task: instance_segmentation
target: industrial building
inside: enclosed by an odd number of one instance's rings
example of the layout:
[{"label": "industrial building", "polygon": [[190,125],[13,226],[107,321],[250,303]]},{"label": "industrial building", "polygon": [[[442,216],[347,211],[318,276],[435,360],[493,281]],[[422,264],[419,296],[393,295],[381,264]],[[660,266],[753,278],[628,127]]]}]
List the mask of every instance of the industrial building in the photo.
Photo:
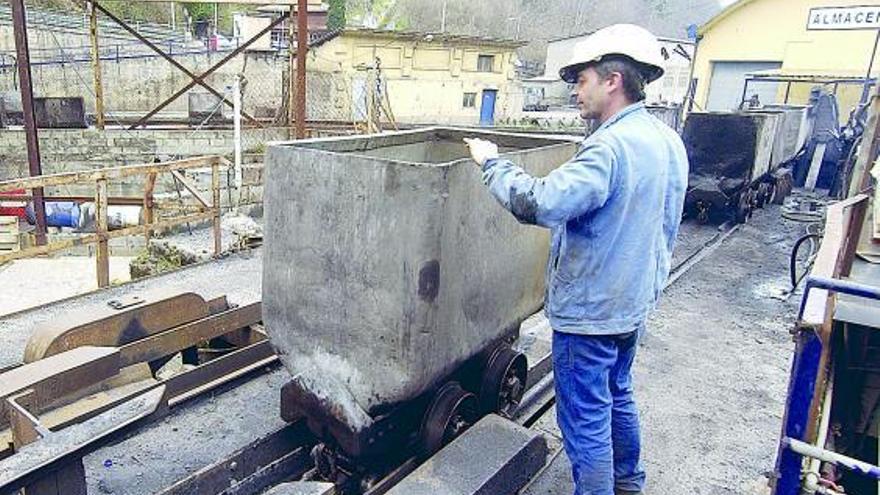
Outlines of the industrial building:
[{"label": "industrial building", "polygon": [[316,79],[323,75],[323,82],[314,89],[320,97],[332,102],[334,110],[350,116],[352,120],[363,120],[369,112],[365,97],[379,81],[391,113],[400,123],[489,124],[496,120],[519,114],[522,107],[522,87],[515,77],[516,49],[524,43],[510,40],[411,32],[397,32],[363,29],[347,29],[338,36],[313,50],[309,66]]},{"label": "industrial building", "polygon": [[[694,64],[695,104],[698,109],[721,111],[739,108],[743,102],[756,95],[761,104],[806,104],[813,86],[822,85],[837,93],[843,119],[862,97],[865,77],[874,78],[879,65],[874,56],[877,27],[876,8],[880,7],[878,1],[818,0],[738,0],[699,28],[697,51]],[[753,79],[746,88],[746,78]]]}]

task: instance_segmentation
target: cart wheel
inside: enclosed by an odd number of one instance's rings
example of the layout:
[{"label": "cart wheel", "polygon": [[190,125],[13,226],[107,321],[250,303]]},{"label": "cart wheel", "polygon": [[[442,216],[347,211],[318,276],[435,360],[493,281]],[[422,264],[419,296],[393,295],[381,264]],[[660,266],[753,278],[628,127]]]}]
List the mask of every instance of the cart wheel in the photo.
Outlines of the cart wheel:
[{"label": "cart wheel", "polygon": [[316,472],[320,478],[326,481],[335,481],[338,474],[337,460],[336,453],[324,443],[319,443],[311,451],[311,456],[315,466]]},{"label": "cart wheel", "polygon": [[773,204],[782,205],[789,194],[791,194],[793,186],[793,180],[791,174],[785,174],[777,179],[775,190],[772,201]]},{"label": "cart wheel", "polygon": [[472,394],[463,390],[458,382],[449,382],[439,389],[425,415],[421,429],[422,451],[424,455],[431,455],[437,452],[446,444],[473,424],[477,418],[478,405],[476,397]]},{"label": "cart wheel", "polygon": [[709,212],[710,209],[708,204],[698,200],[695,206],[697,213],[696,217],[699,223],[704,224],[708,222],[710,217]]},{"label": "cart wheel", "polygon": [[508,418],[516,410],[525,390],[528,364],[525,355],[515,351],[506,345],[498,347],[493,353],[484,372],[479,394],[480,409],[483,414],[497,413]]},{"label": "cart wheel", "polygon": [[742,191],[735,212],[735,221],[741,224],[746,222],[751,215],[752,208],[750,191]]},{"label": "cart wheel", "polygon": [[774,204],[775,196],[777,193],[777,185],[775,181],[768,183],[768,188],[766,200],[766,204]]},{"label": "cart wheel", "polygon": [[769,198],[768,192],[770,188],[766,182],[761,182],[763,183],[759,184],[756,196],[755,203],[756,208],[763,208]]}]

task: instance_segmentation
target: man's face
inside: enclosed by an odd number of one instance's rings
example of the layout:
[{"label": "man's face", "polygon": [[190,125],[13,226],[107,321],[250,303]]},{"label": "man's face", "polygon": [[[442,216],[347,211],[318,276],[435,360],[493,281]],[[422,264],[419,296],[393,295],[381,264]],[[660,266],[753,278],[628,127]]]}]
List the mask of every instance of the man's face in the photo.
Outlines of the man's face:
[{"label": "man's face", "polygon": [[613,88],[613,78],[602,79],[593,67],[588,67],[580,71],[576,86],[577,104],[580,114],[583,119],[590,119],[599,118],[608,104],[609,95]]}]

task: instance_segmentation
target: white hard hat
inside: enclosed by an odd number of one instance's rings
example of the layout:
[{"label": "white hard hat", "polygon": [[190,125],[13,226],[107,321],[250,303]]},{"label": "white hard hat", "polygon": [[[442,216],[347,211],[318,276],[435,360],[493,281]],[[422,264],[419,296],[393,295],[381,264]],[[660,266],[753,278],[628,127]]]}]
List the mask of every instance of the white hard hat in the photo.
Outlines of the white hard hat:
[{"label": "white hard hat", "polygon": [[649,83],[661,77],[664,71],[660,44],[655,36],[644,28],[631,24],[616,24],[598,30],[587,38],[574,46],[572,56],[568,64],[560,70],[560,78],[567,82],[576,83],[579,72],[588,64],[598,62],[604,57],[611,55],[620,55],[628,57],[642,66],[646,82]]}]

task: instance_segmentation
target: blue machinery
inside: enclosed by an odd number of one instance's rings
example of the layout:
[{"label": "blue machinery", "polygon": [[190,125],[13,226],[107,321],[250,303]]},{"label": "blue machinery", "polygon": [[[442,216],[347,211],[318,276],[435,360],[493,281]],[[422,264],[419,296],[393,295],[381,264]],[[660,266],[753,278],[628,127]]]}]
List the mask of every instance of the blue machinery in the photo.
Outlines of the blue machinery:
[{"label": "blue machinery", "polygon": [[[824,462],[875,480],[880,480],[880,469],[875,465],[825,449],[833,391],[833,378],[832,353],[835,340],[830,338],[836,298],[831,295],[845,294],[863,301],[880,301],[880,287],[837,278],[848,275],[860,230],[867,198],[861,195],[853,199],[841,202],[829,208],[825,239],[813,270],[807,280],[799,312],[795,338],[796,345],[790,375],[782,432],[778,448],[773,495],[799,495],[803,493],[837,494],[834,484],[820,477],[819,465]],[[844,220],[849,218],[849,232],[844,232]],[[848,218],[844,212],[850,208],[854,209]]]}]

